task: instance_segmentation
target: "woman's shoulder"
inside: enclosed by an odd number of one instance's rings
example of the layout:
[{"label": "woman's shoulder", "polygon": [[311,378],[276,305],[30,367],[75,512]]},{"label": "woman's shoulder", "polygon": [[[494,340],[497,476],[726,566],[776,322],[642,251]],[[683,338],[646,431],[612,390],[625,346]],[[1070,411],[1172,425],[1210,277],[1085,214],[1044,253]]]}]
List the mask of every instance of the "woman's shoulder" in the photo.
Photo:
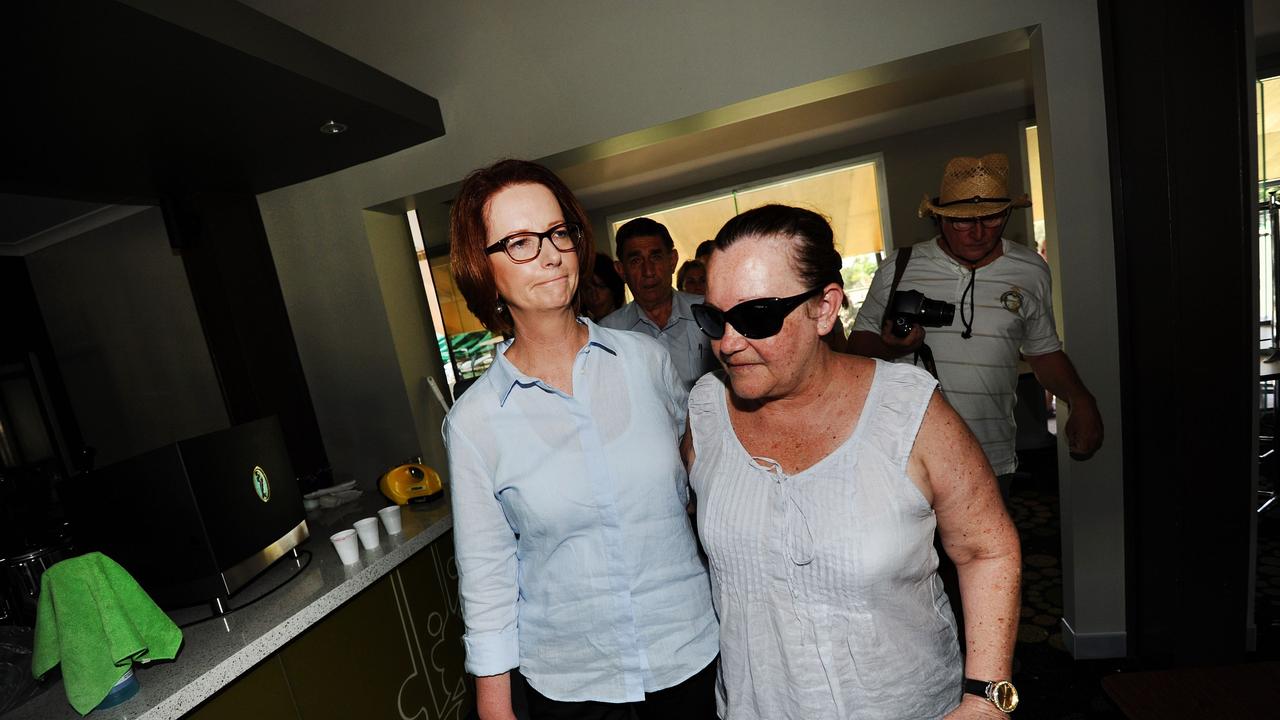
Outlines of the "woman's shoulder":
[{"label": "woman's shoulder", "polygon": [[689,392],[687,403],[687,414],[695,442],[698,446],[705,446],[708,438],[720,434],[727,425],[727,408],[726,395],[729,391],[729,384],[725,373],[723,369],[706,373],[697,380]]},{"label": "woman's shoulder", "polygon": [[878,359],[869,359],[874,365],[874,374],[869,392],[873,395],[876,403],[882,405],[893,405],[905,401],[912,405],[920,396],[930,396],[938,385],[937,380],[929,373],[922,368],[906,362],[891,362]]},{"label": "woman's shoulder", "polygon": [[873,381],[932,383],[936,384],[936,380],[924,369],[909,362],[896,362],[858,356],[850,356],[854,359],[864,363],[863,367],[869,366],[874,368]]},{"label": "woman's shoulder", "polygon": [[692,412],[695,408],[702,410],[710,408],[714,404],[719,403],[727,390],[727,380],[723,370],[716,370],[705,374],[695,382],[689,393],[689,407]]},{"label": "woman's shoulder", "polygon": [[457,397],[445,416],[443,425],[447,428],[451,426],[462,429],[485,423],[494,406],[498,404],[498,399],[493,387],[490,367]]}]

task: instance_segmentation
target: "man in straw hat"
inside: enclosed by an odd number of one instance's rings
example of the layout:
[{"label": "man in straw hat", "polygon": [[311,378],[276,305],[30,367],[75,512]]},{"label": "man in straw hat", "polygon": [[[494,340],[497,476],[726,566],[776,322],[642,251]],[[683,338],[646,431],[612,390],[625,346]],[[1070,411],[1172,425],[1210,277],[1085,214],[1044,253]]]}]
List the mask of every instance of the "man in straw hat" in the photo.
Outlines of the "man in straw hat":
[{"label": "man in straw hat", "polygon": [[[1069,404],[1070,414],[1064,429],[1072,455],[1085,460],[1101,446],[1104,428],[1095,401],[1061,347],[1052,313],[1050,272],[1044,260],[1032,250],[1002,238],[1012,208],[1025,208],[1032,204],[1027,196],[1011,197],[1008,191],[1009,161],[1003,153],[993,153],[980,158],[958,157],[947,162],[938,196],[921,202],[920,217],[932,217],[939,233],[933,240],[913,246],[897,290],[917,290],[930,299],[951,304],[957,308],[952,326],[928,329],[928,339],[942,391],[980,441],[1006,496],[1016,467],[1014,407],[1019,355],[1025,359],[1042,385]],[[849,352],[901,362],[914,362],[925,342],[926,331],[918,322],[903,339],[892,334],[885,310],[901,252],[895,252],[879,267],[849,338]]]}]

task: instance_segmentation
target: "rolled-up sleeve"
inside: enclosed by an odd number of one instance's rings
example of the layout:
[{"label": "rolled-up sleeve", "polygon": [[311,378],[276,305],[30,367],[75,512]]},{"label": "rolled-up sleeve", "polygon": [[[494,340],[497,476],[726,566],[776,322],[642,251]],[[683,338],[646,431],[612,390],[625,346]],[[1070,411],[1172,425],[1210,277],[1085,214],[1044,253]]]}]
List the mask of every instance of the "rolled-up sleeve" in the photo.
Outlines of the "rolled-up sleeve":
[{"label": "rolled-up sleeve", "polygon": [[459,573],[459,587],[465,624],[464,645],[466,653],[465,670],[479,677],[500,674],[519,666],[517,560],[515,535],[495,494],[491,470],[475,446],[458,426],[446,419],[443,432],[449,458],[456,561]]}]

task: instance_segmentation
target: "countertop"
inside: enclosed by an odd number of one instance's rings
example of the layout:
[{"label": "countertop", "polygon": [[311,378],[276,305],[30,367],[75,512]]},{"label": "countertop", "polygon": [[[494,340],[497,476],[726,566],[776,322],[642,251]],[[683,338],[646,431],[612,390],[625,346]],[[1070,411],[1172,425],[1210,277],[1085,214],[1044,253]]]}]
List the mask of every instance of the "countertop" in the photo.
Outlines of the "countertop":
[{"label": "countertop", "polygon": [[[277,590],[242,609],[184,628],[184,641],[176,660],[134,666],[140,686],[139,694],[119,706],[91,714],[103,720],[172,720],[185,714],[452,528],[447,498],[428,505],[402,508],[402,533],[390,537],[380,526],[381,546],[373,551],[361,549],[359,563],[343,566],[328,538],[336,531],[350,527],[359,518],[371,516],[387,503],[380,495],[368,493],[347,505],[306,513],[310,537],[298,550],[311,552],[310,562],[287,555],[231,598],[232,607],[240,607],[297,573],[295,577]],[[81,717],[68,703],[60,680],[42,694],[3,716],[5,720],[75,720]],[[209,616],[210,610],[203,607],[169,613],[179,625]]]}]

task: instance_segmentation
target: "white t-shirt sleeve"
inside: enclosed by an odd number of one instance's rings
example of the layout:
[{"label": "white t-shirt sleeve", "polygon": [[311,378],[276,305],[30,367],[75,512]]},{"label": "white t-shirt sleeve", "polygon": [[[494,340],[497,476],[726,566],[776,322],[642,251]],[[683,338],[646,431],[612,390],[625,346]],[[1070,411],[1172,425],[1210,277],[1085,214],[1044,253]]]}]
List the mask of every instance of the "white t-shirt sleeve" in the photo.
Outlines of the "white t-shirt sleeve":
[{"label": "white t-shirt sleeve", "polygon": [[1024,321],[1026,332],[1020,348],[1021,354],[1032,356],[1048,354],[1060,350],[1062,345],[1057,333],[1053,313],[1051,279],[1048,267],[1040,257],[1036,255],[1036,277],[1033,287],[1028,289],[1031,297],[1027,298],[1027,309]]}]

